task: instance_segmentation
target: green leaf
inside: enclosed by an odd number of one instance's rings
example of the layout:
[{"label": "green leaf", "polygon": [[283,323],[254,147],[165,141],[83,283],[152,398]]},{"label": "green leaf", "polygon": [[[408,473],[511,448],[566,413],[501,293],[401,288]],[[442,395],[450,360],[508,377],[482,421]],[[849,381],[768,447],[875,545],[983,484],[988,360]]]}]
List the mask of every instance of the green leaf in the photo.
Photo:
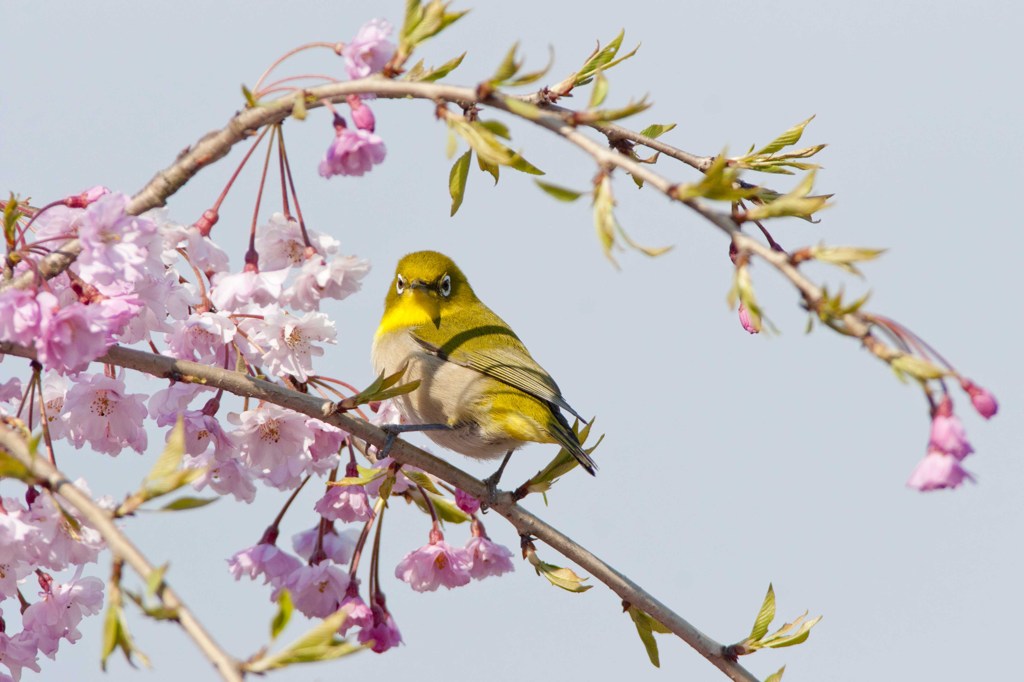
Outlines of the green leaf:
[{"label": "green leaf", "polygon": [[387,376],[382,372],[367,388],[353,396],[341,400],[337,405],[339,411],[351,410],[360,405],[371,402],[385,400],[389,398],[408,393],[418,388],[420,381],[416,380],[400,385],[395,386],[407,370],[405,365],[396,372]]},{"label": "green leaf", "polygon": [[770,624],[774,618],[776,606],[774,590],[770,583],[768,590],[754,624],[749,639],[756,641],[760,641],[767,633]]},{"label": "green leaf", "polygon": [[764,682],[781,682],[785,668],[783,665],[780,669],[768,677],[766,678]]},{"label": "green leaf", "polygon": [[27,482],[33,480],[33,476],[28,468],[18,460],[11,455],[4,451],[0,451],[0,479],[7,478],[15,479]]},{"label": "green leaf", "polygon": [[615,245],[615,236],[617,229],[617,222],[614,215],[614,199],[611,189],[610,180],[607,175],[603,175],[594,190],[593,203],[593,214],[595,229],[606,258],[618,269],[618,264],[612,254],[612,250]]},{"label": "green leaf", "polygon": [[773,154],[788,146],[792,146],[800,140],[804,130],[809,123],[814,119],[814,115],[787,130],[768,144],[755,153],[757,155],[766,155]]},{"label": "green leaf", "polygon": [[588,106],[589,109],[595,109],[601,105],[605,100],[607,96],[609,87],[608,80],[600,69],[596,73],[590,99]]},{"label": "green leaf", "polygon": [[119,599],[109,604],[104,620],[101,655],[101,670],[106,671],[108,657],[117,649],[121,649],[129,665],[136,667],[134,657],[146,667],[150,667],[150,662],[147,656],[135,646],[127,627],[122,605]]},{"label": "green leaf", "polygon": [[450,216],[454,216],[461,205],[463,200],[472,152],[467,151],[455,161],[451,169],[449,179],[449,192],[452,199],[451,210]]},{"label": "green leaf", "polygon": [[633,606],[630,606],[627,611],[633,621],[639,636],[644,646],[650,661],[655,667],[660,667],[660,661],[657,643],[654,637],[653,629],[651,625],[652,619],[645,613]]},{"label": "green leaf", "polygon": [[164,576],[169,566],[168,562],[152,570],[146,580],[146,590],[145,594],[150,597],[155,596],[164,582]]},{"label": "green leaf", "polygon": [[412,470],[403,470],[403,474],[410,480],[427,491],[440,496],[441,492],[432,479],[432,478],[422,471]]},{"label": "green leaf", "polygon": [[550,70],[554,62],[554,51],[549,46],[549,59],[547,65],[542,69],[521,74],[510,80],[505,84],[509,87],[514,87],[526,85],[536,82],[543,78]]},{"label": "green leaf", "polygon": [[502,101],[510,112],[528,120],[535,121],[548,113],[539,107],[529,102],[513,97],[505,97]]},{"label": "green leaf", "polygon": [[907,354],[903,354],[891,361],[891,368],[899,374],[906,374],[920,380],[932,380],[941,378],[950,374],[950,372],[941,368],[922,358]]},{"label": "green leaf", "polygon": [[808,196],[816,176],[813,170],[808,172],[798,186],[788,193],[768,203],[753,207],[746,212],[745,216],[747,220],[761,220],[778,217],[791,216],[809,218],[816,212],[824,207],[831,195]]},{"label": "green leaf", "polygon": [[386,475],[386,469],[380,468],[369,468],[358,466],[359,477],[346,477],[338,481],[326,483],[331,486],[342,486],[365,485],[373,481],[382,476]]},{"label": "green leaf", "polygon": [[183,418],[179,416],[174,427],[168,437],[166,446],[147,475],[144,480],[153,483],[169,478],[178,472],[185,452],[185,436]]},{"label": "green leaf", "polygon": [[516,74],[521,66],[522,62],[516,60],[516,54],[520,43],[515,42],[508,51],[495,72],[488,81],[490,83],[496,86],[501,84]]},{"label": "green leaf", "polygon": [[854,275],[862,276],[861,272],[852,263],[874,260],[887,250],[857,247],[817,245],[809,249],[811,257],[819,261],[837,266]]},{"label": "green leaf", "polygon": [[733,202],[751,197],[760,191],[756,188],[746,188],[739,186],[739,169],[730,166],[724,150],[714,160],[711,166],[706,170],[702,179],[696,183],[684,183],[676,186],[674,196],[680,200],[685,201],[693,198],[702,197],[709,199]]},{"label": "green leaf", "polygon": [[624,34],[624,30],[620,30],[619,34],[602,49],[599,44],[580,70],[573,77],[575,87],[588,84],[598,70],[607,70],[633,56],[639,50],[639,45],[626,55],[616,59]]},{"label": "green leaf", "polygon": [[278,609],[273,618],[271,624],[271,639],[275,641],[290,621],[294,608],[290,592],[287,588],[282,588],[277,598]]},{"label": "green leaf", "polygon": [[477,154],[477,160],[478,168],[482,171],[490,174],[493,178],[495,186],[497,184],[500,176],[500,166],[485,161]]},{"label": "green leaf", "polygon": [[554,198],[566,202],[572,202],[580,198],[584,193],[566,188],[539,180],[534,180],[538,187]]},{"label": "green leaf", "polygon": [[531,560],[538,575],[545,577],[552,585],[573,593],[581,593],[590,589],[593,585],[584,585],[583,582],[589,578],[582,578],[569,568],[561,567],[541,561],[534,553],[535,562]]},{"label": "green leaf", "polygon": [[305,120],[307,116],[307,111],[304,91],[300,91],[296,93],[291,115],[297,120]]},{"label": "green leaf", "polygon": [[218,501],[221,498],[203,498],[186,496],[177,499],[159,508],[158,511],[176,511],[189,510],[203,507]]},{"label": "green leaf", "polygon": [[405,75],[404,79],[413,82],[434,82],[448,75],[461,65],[467,53],[464,53],[446,62],[440,66],[429,70],[424,70],[421,62]]},{"label": "green leaf", "polygon": [[[472,518],[460,509],[456,504],[447,498],[440,495],[428,492],[427,494],[439,519],[444,522],[459,523],[469,522]],[[421,493],[417,490],[416,492],[409,495],[410,499],[425,513],[429,513]]]},{"label": "green leaf", "polygon": [[656,139],[665,133],[670,131],[676,127],[676,124],[672,123],[673,124],[653,124],[640,131],[640,135],[653,139]]},{"label": "green leaf", "polygon": [[491,119],[493,120],[481,120],[477,123],[488,130],[496,136],[507,140],[511,139],[509,127],[500,121]]},{"label": "green leaf", "polygon": [[619,120],[639,113],[651,107],[652,103],[645,96],[638,101],[630,101],[626,106],[615,109],[611,109],[597,110],[580,115],[579,119],[583,121],[608,122]]},{"label": "green leaf", "polygon": [[254,97],[252,92],[250,91],[248,87],[243,84],[242,86],[242,93],[245,100],[248,108],[254,108],[258,106],[258,102]]},{"label": "green leaf", "polygon": [[260,673],[298,663],[332,660],[358,651],[364,647],[347,642],[336,634],[347,616],[345,611],[339,610],[329,616],[279,653],[248,662],[243,666],[247,672]]},{"label": "green leaf", "polygon": [[470,122],[461,117],[450,116],[447,121],[450,127],[458,134],[463,137],[475,152],[482,163],[507,166],[531,174],[541,175],[544,173],[528,162],[519,153],[514,152],[499,141],[496,135],[479,121]]}]

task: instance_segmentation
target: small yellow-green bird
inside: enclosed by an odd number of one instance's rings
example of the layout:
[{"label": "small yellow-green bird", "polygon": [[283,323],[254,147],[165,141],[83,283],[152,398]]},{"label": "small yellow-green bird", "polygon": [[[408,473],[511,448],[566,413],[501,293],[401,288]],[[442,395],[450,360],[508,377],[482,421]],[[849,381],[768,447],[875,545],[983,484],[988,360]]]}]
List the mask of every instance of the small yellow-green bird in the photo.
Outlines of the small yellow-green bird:
[{"label": "small yellow-green bird", "polygon": [[576,438],[561,409],[586,422],[566,401],[552,377],[534,360],[510,326],[478,299],[464,274],[450,258],[435,251],[419,251],[401,258],[385,300],[384,312],[373,342],[372,357],[376,371],[391,374],[407,366],[403,381],[421,380],[418,388],[395,399],[400,412],[411,425],[433,425],[426,433],[438,445],[477,459],[506,457],[492,479],[495,484],[511,453],[527,441],[560,444],[592,475],[597,467]]}]

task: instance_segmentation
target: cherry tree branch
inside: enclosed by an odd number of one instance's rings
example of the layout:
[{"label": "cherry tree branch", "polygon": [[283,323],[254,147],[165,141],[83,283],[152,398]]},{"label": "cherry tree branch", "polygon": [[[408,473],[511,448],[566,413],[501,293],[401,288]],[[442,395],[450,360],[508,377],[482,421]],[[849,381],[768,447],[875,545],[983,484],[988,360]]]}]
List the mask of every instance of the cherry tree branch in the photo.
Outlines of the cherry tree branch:
[{"label": "cherry tree branch", "polygon": [[[138,214],[161,205],[205,167],[226,156],[234,145],[248,138],[263,126],[280,123],[293,113],[297,97],[304,97],[307,110],[323,106],[323,101],[342,102],[348,95],[371,92],[382,98],[411,98],[450,103],[466,108],[475,105],[488,105],[553,132],[588,154],[602,167],[619,168],[649,184],[672,201],[679,201],[730,236],[740,251],[757,255],[796,287],[808,311],[817,311],[824,297],[824,290],[802,274],[787,255],[776,251],[741,231],[730,213],[716,210],[700,199],[677,199],[673,190],[678,184],[609,146],[604,146],[582,132],[570,122],[574,110],[550,104],[539,107],[540,117],[525,116],[509,105],[509,100],[532,102],[537,96],[514,97],[500,93],[436,83],[408,82],[372,76],[368,78],[306,89],[243,111],[232,118],[224,128],[206,134],[180,155],[171,165],[157,173],[132,199],[127,208],[128,214]],[[610,146],[621,138],[640,143],[700,170],[705,170],[713,157],[694,155],[615,124],[598,122],[588,124],[606,137]],[[856,311],[825,322],[839,333],[860,339],[865,348],[884,361],[889,362],[903,354],[871,334],[871,320],[867,314]],[[80,249],[77,240],[72,240],[39,261],[39,270],[50,278],[69,266]],[[29,286],[35,277],[31,272],[0,285],[0,289]]]},{"label": "cherry tree branch", "polygon": [[[88,523],[100,533],[113,555],[126,561],[136,572],[144,582],[148,582],[156,570],[150,562],[113,521],[110,513],[97,505],[90,496],[79,489],[44,457],[35,456],[31,454],[26,443],[11,429],[0,427],[0,448],[24,466],[38,483],[64,498]],[[239,682],[243,680],[240,663],[220,647],[182,600],[166,582],[161,582],[156,594],[166,608],[175,613],[174,619],[216,668],[222,679],[228,682]]]},{"label": "cherry tree branch", "polygon": [[[758,679],[727,655],[727,648],[703,633],[635,583],[579,544],[518,504],[510,491],[500,491],[492,508],[511,523],[519,533],[533,535],[601,581],[622,599],[639,608],[665,626],[733,680],[754,682]],[[388,435],[383,430],[361,419],[335,411],[333,403],[236,372],[147,352],[114,346],[96,361],[149,374],[156,377],[214,387],[238,395],[272,403],[329,423],[378,448],[383,447]],[[396,440],[389,453],[396,461],[419,468],[481,499],[486,499],[489,491],[483,482],[448,462],[402,440]],[[0,342],[0,353],[35,359],[35,349]],[[127,543],[104,511],[96,508],[112,531]],[[152,568],[147,562],[142,570],[125,555],[144,578]],[[66,483],[62,475],[53,470],[54,481]],[[69,497],[69,502],[79,509],[77,501]],[[87,497],[84,503],[96,507]]]}]

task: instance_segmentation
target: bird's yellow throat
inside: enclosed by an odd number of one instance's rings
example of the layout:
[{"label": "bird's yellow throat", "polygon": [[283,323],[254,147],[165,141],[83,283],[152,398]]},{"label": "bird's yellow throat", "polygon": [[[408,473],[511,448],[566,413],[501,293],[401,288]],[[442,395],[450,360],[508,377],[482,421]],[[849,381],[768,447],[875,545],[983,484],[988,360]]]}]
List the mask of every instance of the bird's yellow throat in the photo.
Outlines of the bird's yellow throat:
[{"label": "bird's yellow throat", "polygon": [[417,293],[416,295],[400,298],[385,310],[375,336],[378,338],[395,331],[417,327],[428,323],[438,327],[440,323],[440,303],[433,297],[426,293]]}]

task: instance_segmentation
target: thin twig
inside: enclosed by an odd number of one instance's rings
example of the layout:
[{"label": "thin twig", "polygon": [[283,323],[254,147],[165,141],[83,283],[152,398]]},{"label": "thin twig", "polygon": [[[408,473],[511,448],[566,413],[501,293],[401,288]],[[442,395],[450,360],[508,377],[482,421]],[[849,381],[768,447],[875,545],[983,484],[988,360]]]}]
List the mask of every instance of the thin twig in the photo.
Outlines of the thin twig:
[{"label": "thin twig", "polygon": [[[237,395],[269,402],[330,423],[377,447],[383,447],[387,434],[376,426],[346,414],[335,412],[332,403],[236,372],[132,349],[113,347],[99,361],[161,377],[219,388]],[[636,606],[664,625],[732,679],[750,682],[758,679],[736,662],[726,657],[724,646],[710,638],[633,582],[587,550],[516,503],[510,491],[500,491],[492,509],[507,518],[520,533],[530,533],[593,575],[623,599]],[[396,440],[390,452],[396,461],[417,467],[477,497],[485,498],[489,490],[483,482],[444,460],[401,440]],[[34,349],[0,342],[0,353],[33,358]]]},{"label": "thin twig", "polygon": [[[25,442],[10,429],[0,428],[0,447],[26,467],[38,483],[46,487],[63,498],[87,520],[101,535],[114,556],[124,559],[136,572],[144,582],[148,582],[156,569],[114,523],[109,512],[95,504],[91,497],[73,485],[68,478],[45,459],[31,454]],[[175,613],[175,620],[216,668],[223,679],[229,682],[242,682],[243,678],[239,661],[223,651],[170,586],[164,581],[156,592],[165,607]]]}]

